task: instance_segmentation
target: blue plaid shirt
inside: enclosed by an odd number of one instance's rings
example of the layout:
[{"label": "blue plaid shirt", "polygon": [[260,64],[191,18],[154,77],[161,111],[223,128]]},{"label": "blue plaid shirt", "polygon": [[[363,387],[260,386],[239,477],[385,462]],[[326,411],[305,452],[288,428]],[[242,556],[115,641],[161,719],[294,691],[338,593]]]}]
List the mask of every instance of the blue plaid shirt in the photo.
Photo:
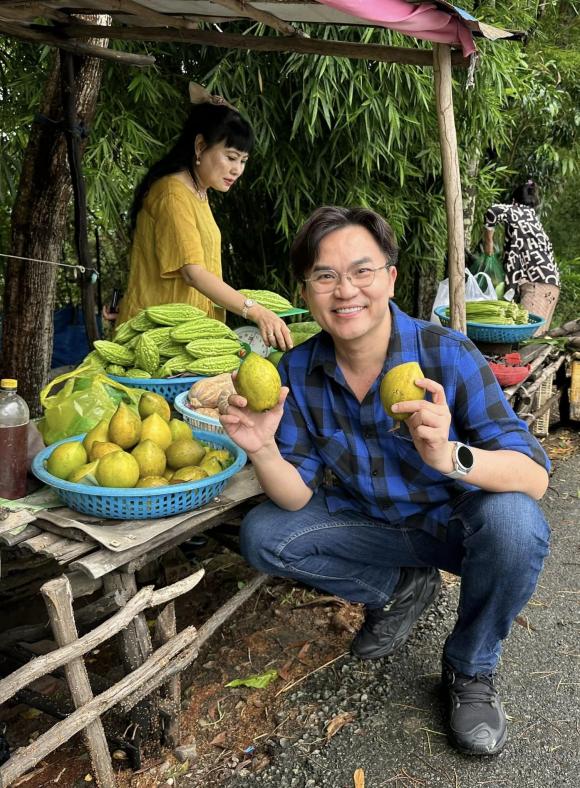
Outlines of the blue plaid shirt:
[{"label": "blue plaid shirt", "polygon": [[478,488],[463,482],[452,480],[424,463],[415,448],[405,423],[394,432],[395,423],[382,408],[379,392],[381,377],[395,365],[412,361],[418,362],[425,376],[442,384],[451,413],[450,439],[487,450],[507,449],[521,452],[549,470],[549,460],[539,443],[529,432],[526,424],[515,415],[484,358],[470,340],[461,333],[409,317],[391,302],[392,328],[388,350],[382,372],[360,404],[337,366],[332,338],[324,331],[283,355],[279,367],[283,384],[290,387],[277,437],[281,455],[296,467],[305,483],[315,490],[325,481],[327,506],[330,512],[354,510],[378,520],[421,528],[442,539],[457,496]]}]

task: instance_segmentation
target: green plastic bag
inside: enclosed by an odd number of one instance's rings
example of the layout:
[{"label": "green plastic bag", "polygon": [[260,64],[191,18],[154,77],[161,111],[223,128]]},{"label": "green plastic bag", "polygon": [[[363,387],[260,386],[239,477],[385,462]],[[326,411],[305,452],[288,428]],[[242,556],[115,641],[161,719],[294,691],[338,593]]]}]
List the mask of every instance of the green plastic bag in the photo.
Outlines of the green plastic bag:
[{"label": "green plastic bag", "polygon": [[502,262],[499,255],[495,253],[491,255],[481,254],[473,256],[473,260],[469,267],[473,274],[482,273],[487,273],[491,279],[494,287],[503,282],[505,274]]},{"label": "green plastic bag", "polygon": [[[122,399],[137,412],[142,390],[132,389],[107,377],[102,371],[92,366],[82,366],[53,380],[40,392],[40,402],[44,409],[44,413],[37,426],[47,446],[65,438],[87,432],[101,420],[112,417]],[[64,386],[55,394],[51,395],[52,389],[64,382]]]}]

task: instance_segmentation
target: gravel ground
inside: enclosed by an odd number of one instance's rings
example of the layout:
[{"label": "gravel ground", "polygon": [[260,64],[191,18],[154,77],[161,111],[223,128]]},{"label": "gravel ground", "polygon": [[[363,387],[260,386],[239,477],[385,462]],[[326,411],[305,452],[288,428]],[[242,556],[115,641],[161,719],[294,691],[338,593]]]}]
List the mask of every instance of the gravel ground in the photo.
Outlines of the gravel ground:
[{"label": "gravel ground", "polygon": [[[227,783],[228,788],[253,785],[276,788],[352,788],[355,769],[363,769],[366,788],[438,786],[504,788],[564,787],[580,785],[579,629],[580,547],[580,452],[565,461],[559,462],[543,504],[553,530],[552,550],[537,590],[506,643],[499,673],[499,690],[511,723],[508,743],[500,756],[479,758],[459,755],[447,744],[438,687],[441,651],[445,637],[452,627],[458,599],[458,586],[448,585],[420,622],[405,647],[393,657],[368,663],[344,657],[298,686],[277,714],[282,721],[290,708],[300,707],[296,738],[273,738],[268,742],[273,763],[259,775],[243,771]],[[327,724],[343,711],[352,714],[352,720],[328,740],[326,733]]]}]

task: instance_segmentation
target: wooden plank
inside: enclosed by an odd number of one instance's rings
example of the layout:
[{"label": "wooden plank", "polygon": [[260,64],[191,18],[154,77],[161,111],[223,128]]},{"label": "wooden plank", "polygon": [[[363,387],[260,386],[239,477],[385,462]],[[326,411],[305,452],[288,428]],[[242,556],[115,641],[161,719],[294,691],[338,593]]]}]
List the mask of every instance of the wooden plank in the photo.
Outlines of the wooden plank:
[{"label": "wooden plank", "polygon": [[452,59],[449,44],[433,44],[433,59],[437,114],[442,162],[448,233],[448,267],[451,327],[465,334],[466,328],[465,289],[465,249],[461,185],[456,131],[453,106],[452,79]]},{"label": "wooden plank", "polygon": [[17,534],[7,532],[0,535],[0,543],[8,547],[12,547],[20,544],[28,539],[36,536],[41,533],[42,533],[40,529],[34,525],[30,524],[21,532]]},{"label": "wooden plank", "polygon": [[[229,49],[240,49],[264,52],[298,52],[304,54],[314,54],[355,59],[373,60],[379,62],[391,62],[430,67],[434,64],[431,50],[406,47],[389,47],[379,44],[360,44],[353,42],[334,41],[294,36],[258,37],[249,35],[229,34],[197,29],[185,30],[172,30],[163,27],[153,28],[132,26],[122,27],[104,27],[74,23],[60,29],[70,36],[89,36],[93,38],[105,37],[113,39],[144,41],[171,42],[212,46]],[[452,64],[467,68],[468,61],[459,50],[451,55]]]},{"label": "wooden plank", "polygon": [[73,560],[89,553],[95,549],[94,543],[90,544],[78,542],[58,536],[54,534],[45,532],[41,532],[40,534],[28,539],[21,544],[21,548],[36,554],[41,554],[53,558],[60,563],[68,563]]},{"label": "wooden plank", "polygon": [[[52,630],[58,646],[64,646],[79,640],[72,604],[72,592],[68,581],[64,576],[48,582],[41,589],[49,616]],[[99,788],[115,788],[116,782],[102,721],[99,717],[87,723],[84,729],[85,738],[91,757],[91,763],[96,775]],[[70,694],[77,709],[94,699],[85,664],[81,656],[65,664],[65,674]]]},{"label": "wooden plank", "polygon": [[202,532],[222,522],[224,514],[233,510],[241,503],[262,494],[262,490],[256,478],[253,468],[248,466],[235,476],[226,490],[228,499],[224,506],[207,512],[201,510],[193,512],[190,518],[177,525],[171,530],[152,538],[148,542],[125,551],[117,552],[102,549],[72,562],[71,567],[85,572],[90,576],[95,578],[102,577],[121,567],[126,566],[133,571],[164,552],[171,547],[179,544],[191,535]]}]

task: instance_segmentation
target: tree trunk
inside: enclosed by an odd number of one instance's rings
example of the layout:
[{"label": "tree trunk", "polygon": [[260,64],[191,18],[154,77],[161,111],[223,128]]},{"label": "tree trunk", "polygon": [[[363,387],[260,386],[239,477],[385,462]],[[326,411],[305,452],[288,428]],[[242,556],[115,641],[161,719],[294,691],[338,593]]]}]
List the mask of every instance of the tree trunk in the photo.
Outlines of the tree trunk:
[{"label": "tree trunk", "polygon": [[475,223],[475,212],[477,193],[477,178],[480,166],[482,154],[479,139],[473,145],[467,164],[465,178],[466,184],[463,191],[464,205],[463,209],[464,221],[464,237],[465,249],[470,250],[472,243],[472,236]]},{"label": "tree trunk", "polygon": [[[65,238],[72,190],[65,138],[60,123],[63,117],[58,50],[45,85],[38,116],[33,123],[23,161],[19,185],[11,217],[11,255],[53,261],[60,261],[62,245]],[[8,258],[5,281],[3,320],[2,375],[18,378],[20,392],[30,406],[31,416],[40,415],[39,392],[48,380],[53,344],[53,315],[56,292],[57,270],[56,266]],[[88,127],[93,117],[101,82],[103,62],[95,58],[80,58],[77,79],[76,107],[78,118]],[[102,25],[109,19],[106,15],[85,17]],[[107,46],[107,40],[102,40],[100,45]]]}]

